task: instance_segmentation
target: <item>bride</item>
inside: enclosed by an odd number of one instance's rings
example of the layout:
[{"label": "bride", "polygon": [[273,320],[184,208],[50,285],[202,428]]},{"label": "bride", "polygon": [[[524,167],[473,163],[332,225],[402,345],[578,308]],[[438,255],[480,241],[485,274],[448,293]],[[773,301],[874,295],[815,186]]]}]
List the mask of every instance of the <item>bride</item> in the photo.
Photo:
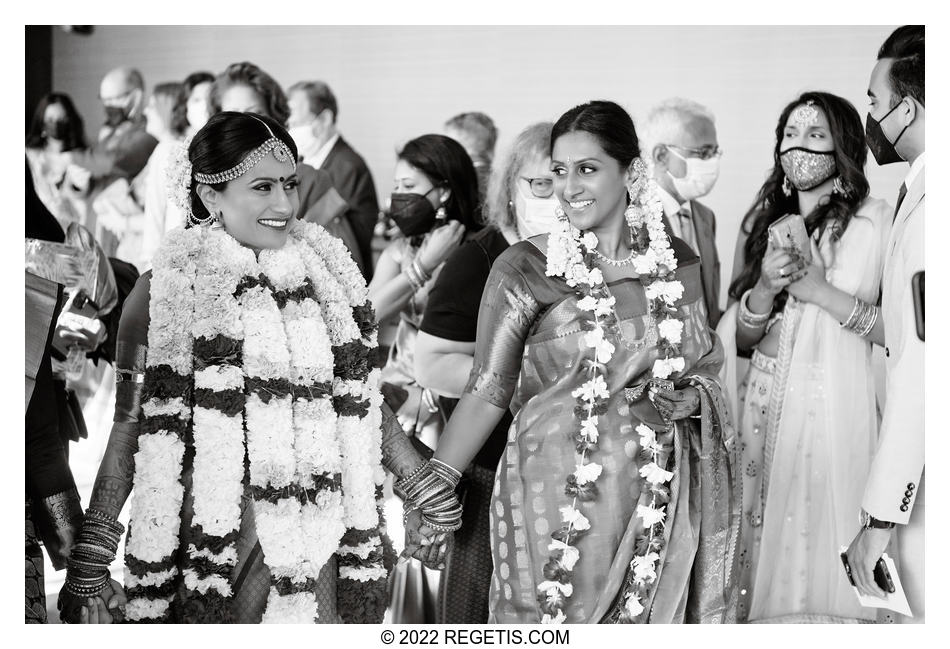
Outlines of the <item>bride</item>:
[{"label": "bride", "polygon": [[[115,422],[80,534],[71,554],[59,605],[65,622],[108,622],[117,617],[139,622],[381,622],[387,599],[387,577],[392,558],[381,520],[381,418],[378,370],[371,370],[376,349],[376,325],[363,278],[341,242],[316,225],[298,221],[296,146],[283,127],[267,116],[226,112],[214,116],[194,137],[175,168],[171,184],[188,219],[186,228],[169,232],[156,255],[153,272],[142,276],[126,303],[119,334],[117,358],[118,390]],[[133,486],[124,590],[108,576],[124,527],[116,520]]]},{"label": "bride", "polygon": [[441,532],[458,528],[461,514],[451,489],[508,408],[515,415],[495,480],[491,505],[493,571],[489,605],[491,622],[723,622],[735,620],[734,555],[739,512],[734,435],[724,416],[718,373],[723,349],[707,325],[697,256],[665,230],[655,184],[641,160],[633,122],[620,105],[596,100],[569,110],[553,126],[550,151],[555,193],[562,211],[555,230],[511,245],[493,264],[482,298],[472,374],[428,467],[399,481],[410,509],[420,508],[425,526]]}]

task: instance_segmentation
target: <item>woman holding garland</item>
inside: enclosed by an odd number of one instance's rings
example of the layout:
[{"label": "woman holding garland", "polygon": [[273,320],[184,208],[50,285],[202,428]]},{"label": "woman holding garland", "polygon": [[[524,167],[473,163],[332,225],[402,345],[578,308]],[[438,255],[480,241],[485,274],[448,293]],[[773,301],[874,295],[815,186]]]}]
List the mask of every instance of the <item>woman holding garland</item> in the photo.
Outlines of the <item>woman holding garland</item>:
[{"label": "woman holding garland", "polygon": [[[877,308],[884,253],[894,211],[883,201],[869,198],[869,184],[863,173],[867,153],[862,122],[852,103],[825,92],[806,92],[783,108],[775,132],[774,167],[745,218],[737,248],[730,298],[737,301],[718,329],[731,360],[736,350],[752,354],[751,364],[739,390],[738,422],[742,448],[743,504],[739,621],[802,622],[841,622],[876,619],[873,610],[859,606],[840,563],[839,549],[856,535],[863,491],[877,439],[877,415],[870,343],[883,344],[884,335]],[[768,227],[784,214],[802,214],[810,240],[811,264],[797,251],[773,247]]]},{"label": "woman holding garland", "polygon": [[452,501],[450,477],[468,465],[508,407],[515,416],[495,482],[491,507],[493,573],[490,595],[490,622],[721,622],[735,619],[733,565],[739,510],[732,434],[724,415],[717,375],[722,358],[721,347],[707,326],[697,257],[679,239],[670,239],[662,224],[662,206],[640,154],[631,117],[615,102],[595,101],[572,108],[553,127],[550,151],[555,193],[562,209],[556,230],[512,245],[494,263],[482,298],[472,374],[432,461],[399,483],[426,520],[441,514]]},{"label": "woman holding garland", "polygon": [[[296,147],[281,124],[267,116],[226,112],[212,116],[174,166],[169,180],[187,217],[187,227],[169,232],[155,258],[152,272],[142,276],[126,305],[118,340],[118,396],[113,431],[68,568],[59,604],[64,621],[109,622],[115,617],[144,622],[381,622],[387,599],[388,549],[381,517],[381,419],[378,369],[370,371],[376,345],[374,317],[363,278],[341,242],[316,225],[297,221]],[[123,529],[116,519],[133,486],[124,591],[107,577]]]}]

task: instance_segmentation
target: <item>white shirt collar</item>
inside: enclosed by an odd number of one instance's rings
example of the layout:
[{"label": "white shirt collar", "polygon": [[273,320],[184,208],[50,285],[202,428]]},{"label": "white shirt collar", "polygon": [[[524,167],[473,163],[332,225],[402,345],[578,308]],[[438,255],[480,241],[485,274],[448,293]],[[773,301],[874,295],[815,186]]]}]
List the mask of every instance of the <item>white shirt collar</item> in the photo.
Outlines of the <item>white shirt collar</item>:
[{"label": "white shirt collar", "polygon": [[909,191],[917,176],[923,171],[924,165],[925,152],[922,152],[911,165],[904,182],[905,185]]},{"label": "white shirt collar", "polygon": [[682,210],[688,211],[691,215],[691,209],[688,201],[681,204],[677,202],[675,198],[671,194],[658,184],[657,187],[659,196],[664,208],[664,212],[668,217],[672,217]]},{"label": "white shirt collar", "polygon": [[304,162],[315,168],[319,169],[340,137],[340,133],[335,133],[311,158],[303,160]]}]

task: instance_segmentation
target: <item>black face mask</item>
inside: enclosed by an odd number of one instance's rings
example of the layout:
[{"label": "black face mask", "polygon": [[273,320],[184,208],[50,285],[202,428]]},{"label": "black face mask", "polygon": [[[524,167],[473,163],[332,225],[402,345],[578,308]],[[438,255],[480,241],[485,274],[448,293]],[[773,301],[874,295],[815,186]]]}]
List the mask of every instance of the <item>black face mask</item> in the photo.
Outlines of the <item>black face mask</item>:
[{"label": "black face mask", "polygon": [[885,114],[880,120],[876,120],[868,113],[866,119],[866,135],[867,145],[878,165],[885,165],[903,161],[903,159],[896,150],[896,145],[910,124],[903,128],[893,143],[889,141],[880,124],[901,104],[898,103]]},{"label": "black face mask", "polygon": [[390,205],[390,215],[400,230],[406,237],[410,237],[424,234],[431,230],[436,221],[436,210],[429,201],[427,197],[434,187],[424,194],[395,192],[391,194]]},{"label": "black face mask", "polygon": [[67,137],[69,129],[69,125],[67,121],[61,120],[44,121],[44,132],[47,137],[59,140],[63,140]]},{"label": "black face mask", "polygon": [[110,127],[114,128],[116,127],[126,120],[126,109],[121,107],[107,106],[105,109],[105,124]]}]

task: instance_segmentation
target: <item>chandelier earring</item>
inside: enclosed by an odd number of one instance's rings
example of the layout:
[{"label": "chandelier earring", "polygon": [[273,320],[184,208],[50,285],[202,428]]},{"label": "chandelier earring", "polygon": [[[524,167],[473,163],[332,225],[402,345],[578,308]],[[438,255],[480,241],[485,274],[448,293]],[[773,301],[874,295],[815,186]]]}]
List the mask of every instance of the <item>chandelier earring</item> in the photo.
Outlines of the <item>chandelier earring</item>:
[{"label": "chandelier earring", "polygon": [[842,179],[840,175],[834,179],[833,183],[832,192],[840,195],[845,198],[849,197],[850,193],[848,185]]},{"label": "chandelier earring", "polygon": [[559,201],[554,208],[554,214],[556,218],[560,221],[567,221],[567,216]]},{"label": "chandelier earring", "polygon": [[792,186],[787,176],[785,176],[782,183],[782,190],[783,194],[787,197],[791,197],[792,193]]}]

